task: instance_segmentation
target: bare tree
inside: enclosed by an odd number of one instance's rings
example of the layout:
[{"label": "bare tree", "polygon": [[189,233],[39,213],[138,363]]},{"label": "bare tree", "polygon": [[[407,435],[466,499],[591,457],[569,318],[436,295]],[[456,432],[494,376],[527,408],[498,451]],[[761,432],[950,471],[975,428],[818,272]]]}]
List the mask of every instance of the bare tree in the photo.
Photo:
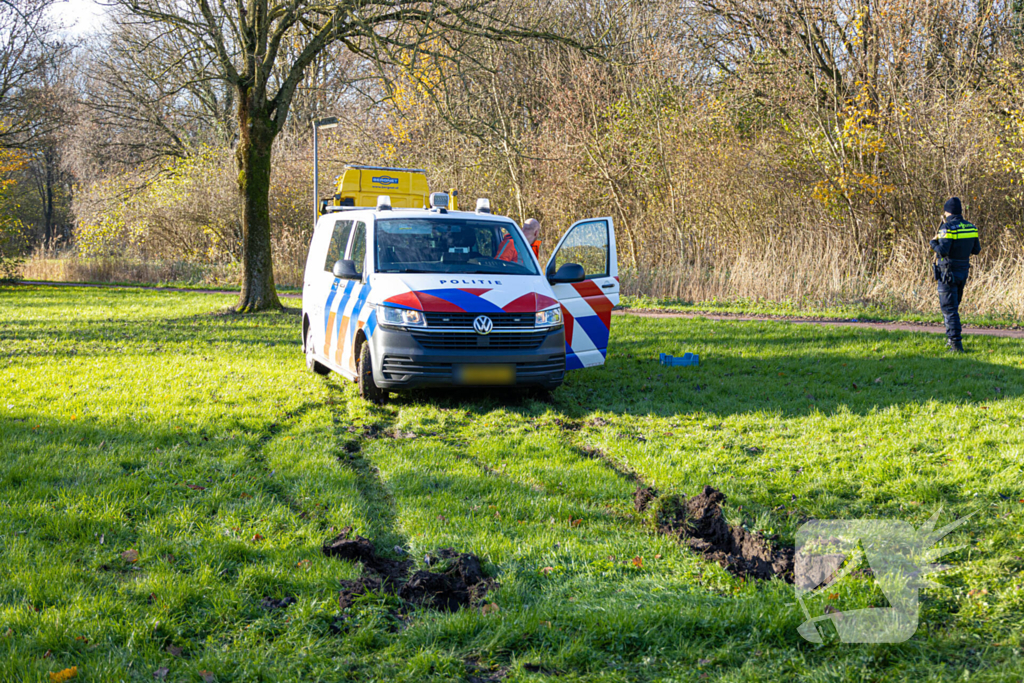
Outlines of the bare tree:
[{"label": "bare tree", "polygon": [[0,5],[0,123],[0,146],[9,147],[24,145],[33,135],[40,132],[39,126],[34,126],[29,96],[41,71],[45,69],[53,41],[46,11],[56,0],[1,0]]},{"label": "bare tree", "polygon": [[281,307],[274,284],[268,199],[270,187],[272,150],[275,138],[285,127],[296,93],[310,65],[328,46],[337,43],[374,61],[386,59],[391,50],[411,50],[452,33],[501,38],[535,35],[530,31],[518,27],[514,19],[517,9],[512,3],[499,6],[491,0],[438,0],[427,4],[419,0],[351,0],[329,2],[325,0],[194,0],[111,0],[134,17],[180,35],[208,64],[212,75],[233,87],[239,137],[236,152],[239,169],[238,183],[242,198],[243,251],[243,281],[237,310],[247,312]]},{"label": "bare tree", "polygon": [[[28,116],[26,124],[26,141],[22,146],[27,159],[26,174],[39,206],[38,213],[32,220],[41,224],[43,247],[51,247],[56,237],[58,213],[65,213],[69,207],[72,187],[71,178],[63,163],[63,152],[73,114],[74,95],[70,86],[69,70],[71,66],[72,46],[66,43],[53,43],[47,51],[46,58],[37,73],[32,86],[25,89],[24,97]],[[66,230],[68,221],[63,221]]]},{"label": "bare tree", "polygon": [[186,35],[157,24],[122,17],[84,47],[79,56],[81,75],[77,86],[79,109],[70,162],[78,177],[87,178],[100,174],[145,168],[159,169],[160,163],[189,156],[201,145],[229,145],[237,134],[234,120],[235,90],[218,78],[207,55],[196,49]]}]

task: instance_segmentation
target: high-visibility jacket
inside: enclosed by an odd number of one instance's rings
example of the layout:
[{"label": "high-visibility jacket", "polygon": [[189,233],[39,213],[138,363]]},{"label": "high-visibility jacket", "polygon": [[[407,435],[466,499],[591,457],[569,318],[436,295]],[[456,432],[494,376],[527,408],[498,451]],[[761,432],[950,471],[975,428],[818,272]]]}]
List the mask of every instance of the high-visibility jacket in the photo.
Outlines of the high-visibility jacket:
[{"label": "high-visibility jacket", "polygon": [[977,227],[966,221],[959,215],[948,216],[940,228],[937,238],[930,241],[931,248],[942,259],[948,259],[954,266],[959,265],[967,266],[971,255],[976,255],[980,253],[980,243]]},{"label": "high-visibility jacket", "polygon": [[[511,262],[519,262],[519,257],[514,242],[511,235],[506,235],[499,244],[495,258]],[[530,246],[539,260],[539,254],[540,240],[535,240]]]}]

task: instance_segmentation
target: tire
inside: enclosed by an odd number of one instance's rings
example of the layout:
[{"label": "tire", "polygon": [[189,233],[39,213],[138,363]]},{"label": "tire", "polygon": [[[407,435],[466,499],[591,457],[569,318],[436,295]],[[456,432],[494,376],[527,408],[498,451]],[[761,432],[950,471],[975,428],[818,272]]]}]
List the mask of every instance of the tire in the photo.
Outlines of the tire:
[{"label": "tire", "polygon": [[307,330],[306,336],[305,351],[307,369],[322,376],[329,374],[330,369],[318,362],[315,357],[315,349],[313,341],[312,327]]},{"label": "tire", "polygon": [[387,402],[389,395],[388,391],[380,388],[376,385],[373,376],[373,372],[372,361],[370,353],[370,344],[365,340],[360,349],[358,369],[358,377],[359,393],[361,398],[375,404],[382,405]]}]

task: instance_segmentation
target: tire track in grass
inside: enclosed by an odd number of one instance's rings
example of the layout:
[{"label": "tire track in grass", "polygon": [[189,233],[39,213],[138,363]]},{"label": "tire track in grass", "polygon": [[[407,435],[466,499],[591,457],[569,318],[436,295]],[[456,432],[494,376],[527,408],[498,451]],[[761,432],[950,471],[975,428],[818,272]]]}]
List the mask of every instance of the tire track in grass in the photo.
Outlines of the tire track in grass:
[{"label": "tire track in grass", "polygon": [[274,472],[267,463],[266,448],[277,437],[298,422],[308,413],[327,404],[322,401],[309,401],[293,410],[287,412],[278,420],[271,423],[258,432],[259,436],[247,447],[247,458],[263,475],[262,487],[275,499],[284,502],[293,513],[301,517],[305,512],[289,493],[283,483],[279,480],[274,478]]},{"label": "tire track in grass", "polygon": [[638,472],[624,464],[617,461],[607,453],[599,448],[588,444],[581,446],[576,445],[570,442],[566,445],[582,458],[597,461],[626,481],[638,487],[646,487],[650,486]]},{"label": "tire track in grass", "polygon": [[380,471],[376,465],[363,455],[364,446],[373,440],[392,438],[391,433],[395,420],[393,415],[384,421],[377,420],[367,425],[354,438],[352,427],[346,424],[340,411],[332,411],[334,434],[338,449],[335,455],[338,465],[355,475],[355,484],[366,512],[367,536],[380,548],[387,549],[395,546],[407,548],[407,539],[399,531],[397,504],[394,497],[382,480]]}]

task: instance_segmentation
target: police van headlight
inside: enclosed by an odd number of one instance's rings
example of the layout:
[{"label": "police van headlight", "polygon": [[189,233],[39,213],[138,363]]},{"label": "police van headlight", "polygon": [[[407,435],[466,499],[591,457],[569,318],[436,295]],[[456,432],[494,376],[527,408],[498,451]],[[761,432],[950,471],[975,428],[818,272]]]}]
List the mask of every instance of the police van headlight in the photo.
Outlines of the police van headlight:
[{"label": "police van headlight", "polygon": [[557,327],[562,325],[563,321],[561,305],[543,310],[536,313],[535,324],[536,327],[545,328]]},{"label": "police van headlight", "polygon": [[426,319],[424,313],[417,310],[400,308],[389,306],[379,306],[379,320],[381,324],[391,327],[426,327]]}]

